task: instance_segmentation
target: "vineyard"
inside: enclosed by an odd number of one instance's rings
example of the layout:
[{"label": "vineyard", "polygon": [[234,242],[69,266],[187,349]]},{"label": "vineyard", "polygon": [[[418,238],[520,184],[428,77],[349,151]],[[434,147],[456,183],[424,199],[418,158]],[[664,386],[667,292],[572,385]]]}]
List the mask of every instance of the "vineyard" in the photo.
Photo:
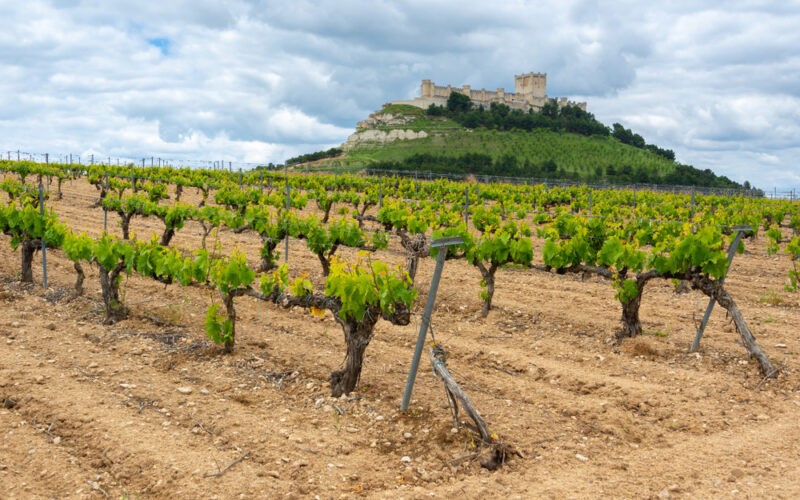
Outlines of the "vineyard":
[{"label": "vineyard", "polygon": [[[800,203],[794,201],[533,185],[510,185],[343,175],[282,175],[263,171],[237,172],[0,161],[0,304],[0,425],[0,478],[10,496],[321,496],[505,496],[717,496],[741,494],[789,498],[800,493],[792,472],[800,465],[793,452],[800,440],[794,416],[800,403],[796,333],[800,318]],[[438,254],[447,251],[445,263],[409,410],[399,409]],[[485,421],[487,433],[444,388],[440,378],[444,365]],[[448,248],[431,246],[442,238],[459,238]]]}]

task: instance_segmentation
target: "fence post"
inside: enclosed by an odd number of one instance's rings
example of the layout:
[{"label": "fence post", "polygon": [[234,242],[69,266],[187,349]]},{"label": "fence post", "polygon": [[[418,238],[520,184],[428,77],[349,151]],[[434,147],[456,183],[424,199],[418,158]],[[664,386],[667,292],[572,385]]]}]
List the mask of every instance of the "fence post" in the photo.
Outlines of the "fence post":
[{"label": "fence post", "polygon": [[[709,299],[709,303],[707,308],[695,337],[690,347],[689,352],[695,352],[699,349],[699,345],[709,318],[714,306],[715,301],[713,297]],[[739,244],[743,236],[744,232],[753,230],[751,226],[735,226],[733,229],[737,231],[735,237],[728,250],[728,270],[729,270],[736,252]],[[724,282],[725,276],[718,279],[721,286]]]},{"label": "fence post", "polygon": [[593,203],[593,196],[592,191],[590,188],[589,192],[588,209],[588,213],[590,217],[592,215]]},{"label": "fence post", "polygon": [[426,304],[415,348],[401,405],[401,410],[405,411],[408,407],[413,389],[415,379],[418,369],[422,350],[427,333],[430,326],[430,321],[441,276],[444,263],[449,246],[454,245],[462,244],[463,240],[458,237],[453,237],[449,238],[443,238],[436,240],[431,243],[431,248],[440,248],[439,252],[437,256],[436,265],[429,290]]},{"label": "fence post", "polygon": [[[289,263],[288,262],[289,252],[289,244],[288,223],[288,219],[285,219],[285,224],[287,224],[287,228],[285,239],[285,262]],[[286,206],[287,214],[291,207],[290,189],[290,185],[288,181],[288,176],[286,179]]]},{"label": "fence post", "polygon": [[465,189],[465,205],[464,203],[465,224],[468,228],[469,222],[469,186],[466,186]]},{"label": "fence post", "polygon": [[[103,203],[104,221],[104,233],[108,232],[107,231],[107,208]],[[109,185],[108,180],[108,174],[106,171],[105,178],[105,186],[106,196],[108,189]],[[103,199],[102,201],[101,199],[101,205],[102,203]]]},{"label": "fence post", "polygon": [[[41,239],[41,244],[43,275],[43,288],[47,290],[47,274],[46,251],[46,243],[44,234]],[[39,194],[40,214],[43,218],[44,214],[44,192],[42,183],[40,180],[39,185]]]}]

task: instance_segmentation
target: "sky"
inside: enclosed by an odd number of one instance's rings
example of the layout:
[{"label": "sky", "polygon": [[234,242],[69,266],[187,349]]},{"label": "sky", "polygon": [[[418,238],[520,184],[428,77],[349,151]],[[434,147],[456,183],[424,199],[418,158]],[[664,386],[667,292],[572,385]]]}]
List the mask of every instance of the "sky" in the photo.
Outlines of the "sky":
[{"label": "sky", "polygon": [[617,121],[660,147],[675,150],[678,161],[765,189],[800,189],[800,4],[797,0],[712,2],[677,0],[666,2],[533,1],[477,2],[469,0],[327,1],[293,0],[137,0],[0,0],[0,154],[18,150],[60,158],[67,154],[130,159],[157,157],[173,160],[220,160],[263,164],[340,145],[360,121],[387,102],[417,97],[422,78],[439,84],[513,90],[514,74],[547,72],[547,95],[588,102],[588,111],[607,126]]}]

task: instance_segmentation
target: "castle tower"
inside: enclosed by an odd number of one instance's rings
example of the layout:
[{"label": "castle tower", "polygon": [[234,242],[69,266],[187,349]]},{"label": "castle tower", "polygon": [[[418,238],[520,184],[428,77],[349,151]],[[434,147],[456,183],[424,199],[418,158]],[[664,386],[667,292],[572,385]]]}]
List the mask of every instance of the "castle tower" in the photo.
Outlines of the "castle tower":
[{"label": "castle tower", "polygon": [[531,103],[539,101],[546,98],[546,73],[528,73],[520,75],[515,75],[515,93],[521,98]]},{"label": "castle tower", "polygon": [[432,81],[428,79],[422,81],[421,88],[421,92],[420,96],[423,98],[432,98],[434,95],[434,85]]}]

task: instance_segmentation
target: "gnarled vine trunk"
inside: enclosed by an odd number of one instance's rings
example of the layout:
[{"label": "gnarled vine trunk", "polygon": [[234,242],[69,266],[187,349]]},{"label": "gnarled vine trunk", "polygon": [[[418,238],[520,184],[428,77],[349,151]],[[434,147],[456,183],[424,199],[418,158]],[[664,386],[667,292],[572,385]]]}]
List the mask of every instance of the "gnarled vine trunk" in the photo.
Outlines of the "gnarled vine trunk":
[{"label": "gnarled vine trunk", "polygon": [[223,302],[224,306],[225,304],[227,318],[231,324],[231,336],[229,339],[225,339],[223,349],[226,354],[232,353],[234,348],[235,338],[236,314],[234,306],[234,294],[230,294],[221,293]]},{"label": "gnarled vine trunk", "polygon": [[368,310],[361,322],[351,321],[340,321],[344,333],[346,345],[346,353],[343,370],[332,371],[330,379],[331,396],[338,397],[344,394],[348,394],[354,390],[358,382],[362,368],[365,351],[371,339],[375,325],[380,316],[379,312],[375,310]]},{"label": "gnarled vine trunk", "polygon": [[627,337],[634,337],[643,333],[639,316],[639,311],[642,294],[642,290],[640,290],[636,297],[629,302],[621,302],[622,306],[621,328],[617,333],[617,341]]},{"label": "gnarled vine trunk", "polygon": [[338,248],[338,245],[334,245],[330,250],[326,251],[318,252],[317,255],[322,267],[322,271],[323,277],[327,278],[330,272],[331,260],[335,253]]},{"label": "gnarled vine trunk", "polygon": [[405,231],[402,230],[397,232],[401,239],[401,244],[408,254],[406,268],[412,283],[414,283],[420,257],[424,257],[429,255],[429,249],[427,239],[424,234],[417,234],[412,237]]},{"label": "gnarled vine trunk", "polygon": [[99,274],[103,301],[104,303],[106,316],[105,321],[106,324],[112,324],[126,318],[128,314],[128,309],[121,301],[119,297],[119,281],[120,274],[125,267],[125,262],[119,262],[113,269],[109,270],[105,269],[101,264],[99,267]]},{"label": "gnarled vine trunk", "polygon": [[277,267],[274,251],[279,241],[270,237],[262,237],[261,260],[258,270],[260,272],[267,272]]},{"label": "gnarled vine trunk", "polygon": [[272,301],[287,309],[296,306],[308,308],[328,309],[333,315],[336,320],[342,327],[345,338],[346,350],[343,369],[331,372],[330,379],[331,395],[335,397],[350,393],[356,388],[362,368],[366,349],[372,337],[375,324],[381,317],[395,325],[407,325],[410,321],[410,310],[401,303],[395,304],[393,313],[383,313],[378,306],[368,306],[364,315],[360,321],[342,319],[339,314],[342,305],[339,299],[322,295],[316,295],[312,294],[300,297],[282,294],[276,290],[267,295],[251,290],[244,293],[262,300]]},{"label": "gnarled vine trunk", "polygon": [[85,278],[85,274],[81,265],[78,261],[74,261],[74,268],[77,274],[75,286],[75,290],[76,296],[82,295],[84,291],[83,284]]},{"label": "gnarled vine trunk", "polygon": [[118,211],[118,213],[121,218],[121,224],[123,240],[129,240],[130,238],[129,230],[130,226],[130,222],[132,218],[135,214],[133,213],[127,214],[122,211]]},{"label": "gnarled vine trunk", "polygon": [[41,240],[36,239],[34,240],[26,240],[21,243],[21,281],[25,283],[33,283],[33,270],[32,272],[34,253],[42,247]]},{"label": "gnarled vine trunk", "polygon": [[[621,328],[617,333],[616,337],[618,342],[627,337],[634,337],[642,333],[642,328],[639,316],[639,311],[643,294],[644,288],[648,281],[660,276],[656,271],[648,271],[637,274],[634,280],[636,285],[636,296],[628,302],[620,300],[622,307]],[[625,279],[623,275],[620,279]]]},{"label": "gnarled vine trunk", "polygon": [[164,232],[163,232],[159,242],[160,246],[168,246],[175,234],[175,228],[165,228]]},{"label": "gnarled vine trunk", "polygon": [[487,268],[480,262],[476,264],[481,273],[485,287],[484,302],[481,313],[482,317],[487,317],[490,310],[495,289],[495,274],[499,266],[493,263]]}]

